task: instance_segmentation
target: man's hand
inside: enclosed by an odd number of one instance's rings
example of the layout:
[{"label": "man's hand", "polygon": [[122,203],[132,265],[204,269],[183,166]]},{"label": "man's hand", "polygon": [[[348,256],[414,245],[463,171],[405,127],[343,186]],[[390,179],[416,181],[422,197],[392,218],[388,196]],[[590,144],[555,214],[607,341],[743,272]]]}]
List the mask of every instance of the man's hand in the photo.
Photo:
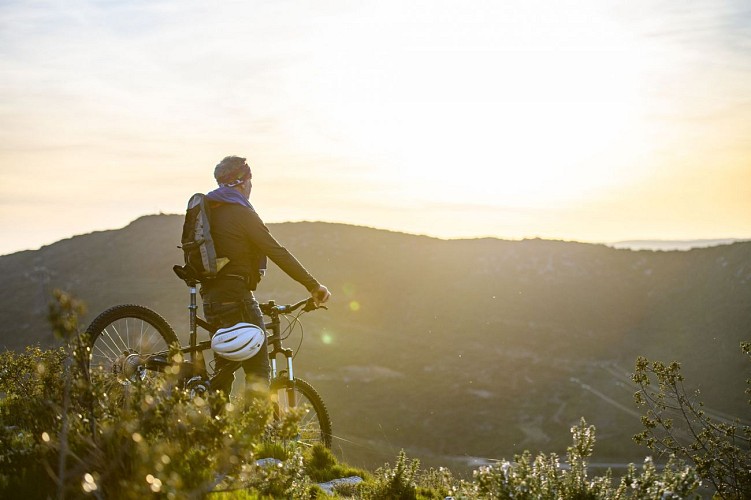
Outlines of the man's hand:
[{"label": "man's hand", "polygon": [[315,305],[318,306],[328,301],[331,295],[327,288],[323,285],[319,285],[316,289],[312,290],[311,292]]}]

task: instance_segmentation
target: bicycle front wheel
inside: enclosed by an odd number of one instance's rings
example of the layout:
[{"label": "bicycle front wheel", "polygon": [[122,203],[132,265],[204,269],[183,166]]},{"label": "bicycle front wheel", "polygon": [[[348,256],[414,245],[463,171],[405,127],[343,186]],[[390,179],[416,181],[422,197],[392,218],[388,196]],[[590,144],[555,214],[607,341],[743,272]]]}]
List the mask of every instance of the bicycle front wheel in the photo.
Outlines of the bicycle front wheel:
[{"label": "bicycle front wheel", "polygon": [[148,371],[145,364],[148,356],[159,353],[167,355],[170,345],[178,342],[175,332],[165,319],[157,313],[143,306],[130,304],[115,306],[105,311],[95,318],[86,330],[88,357],[84,360],[85,368],[94,382],[104,385],[106,390],[126,386],[137,380],[143,380],[156,374]]},{"label": "bicycle front wheel", "polygon": [[298,426],[299,433],[295,439],[299,444],[311,447],[319,443],[331,449],[332,437],[332,424],[326,407],[321,397],[313,387],[305,381],[295,377],[294,381],[278,378],[272,382],[271,391],[275,414],[275,418],[280,419],[294,408],[301,410],[302,414]]}]

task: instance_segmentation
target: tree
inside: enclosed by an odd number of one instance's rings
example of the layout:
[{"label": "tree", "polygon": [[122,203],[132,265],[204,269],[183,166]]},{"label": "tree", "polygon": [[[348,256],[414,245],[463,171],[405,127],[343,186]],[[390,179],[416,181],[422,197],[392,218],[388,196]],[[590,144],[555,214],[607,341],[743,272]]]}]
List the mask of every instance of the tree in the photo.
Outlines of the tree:
[{"label": "tree", "polygon": [[[634,437],[636,441],[663,455],[672,455],[686,459],[694,463],[698,473],[715,488],[718,497],[732,499],[751,498],[751,426],[742,424],[739,418],[731,421],[708,415],[702,402],[698,401],[698,391],[690,396],[685,386],[679,363],[675,362],[668,365],[657,361],[651,362],[643,357],[638,357],[633,379],[640,387],[634,398],[638,405],[646,409],[646,414],[641,418],[645,429]],[[741,348],[751,362],[751,342],[743,342]],[[751,396],[751,380],[747,380],[746,394]]]}]

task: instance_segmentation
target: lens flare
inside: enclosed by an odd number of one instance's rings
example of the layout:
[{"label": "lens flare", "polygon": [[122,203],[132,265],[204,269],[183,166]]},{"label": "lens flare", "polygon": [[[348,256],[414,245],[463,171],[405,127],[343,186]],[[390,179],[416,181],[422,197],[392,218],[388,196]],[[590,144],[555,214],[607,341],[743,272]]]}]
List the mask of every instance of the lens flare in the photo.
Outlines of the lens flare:
[{"label": "lens flare", "polygon": [[349,283],[347,283],[343,285],[342,290],[345,296],[349,298],[350,298],[354,295],[355,291],[355,286]]}]

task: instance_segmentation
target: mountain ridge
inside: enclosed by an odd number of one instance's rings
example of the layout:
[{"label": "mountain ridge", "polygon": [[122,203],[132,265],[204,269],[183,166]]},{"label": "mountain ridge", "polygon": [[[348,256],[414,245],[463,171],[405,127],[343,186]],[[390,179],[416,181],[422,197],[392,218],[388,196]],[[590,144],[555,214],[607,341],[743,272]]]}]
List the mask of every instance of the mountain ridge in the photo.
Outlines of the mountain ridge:
[{"label": "mountain ridge", "polygon": [[[544,238],[531,236],[519,239],[496,236],[456,237],[443,237],[377,227],[337,222],[300,220],[294,221],[270,223],[270,225],[295,224],[300,223],[327,224],[355,227],[359,227],[414,236],[422,236],[439,240],[456,240],[460,241],[475,240],[523,241],[530,240],[561,241],[565,242],[607,246],[615,249],[664,251],[687,250],[695,248],[703,248],[733,244],[739,242],[747,242],[751,240],[747,238],[715,238],[693,239],[634,239],[603,242],[571,240],[563,238]],[[34,249],[20,249],[0,256],[5,257],[20,253],[37,251],[77,237],[122,230],[139,220],[154,217],[184,217],[184,214],[175,214],[159,213],[157,214],[149,214],[138,217],[123,227],[94,230],[84,233],[77,234],[46,244]]]}]

